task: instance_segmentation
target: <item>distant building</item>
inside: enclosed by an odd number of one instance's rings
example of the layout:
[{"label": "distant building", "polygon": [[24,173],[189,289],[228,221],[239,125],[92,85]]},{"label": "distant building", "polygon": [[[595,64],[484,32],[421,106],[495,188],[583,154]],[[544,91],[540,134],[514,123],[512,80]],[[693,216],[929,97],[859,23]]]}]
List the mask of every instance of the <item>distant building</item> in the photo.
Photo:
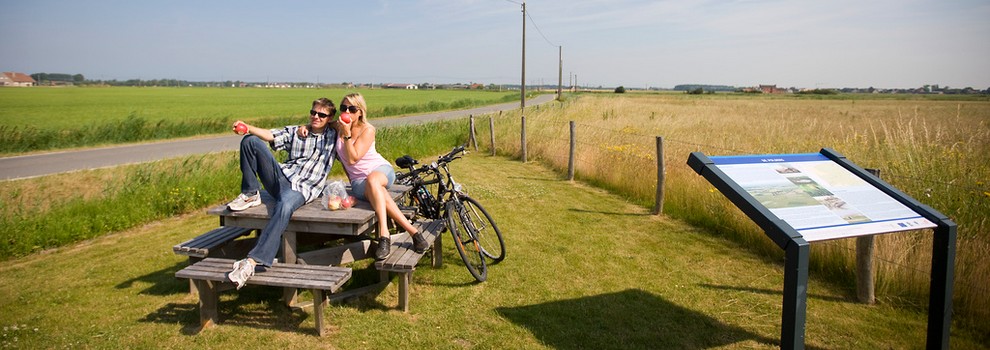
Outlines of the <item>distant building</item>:
[{"label": "distant building", "polygon": [[37,82],[30,76],[26,74],[17,72],[3,72],[0,76],[0,86],[34,86]]},{"label": "distant building", "polygon": [[763,84],[759,85],[759,90],[763,93],[773,94],[776,93],[781,93],[784,91],[782,90],[777,88],[776,85],[761,85]]},{"label": "distant building", "polygon": [[418,86],[415,84],[392,83],[391,83],[387,84],[383,84],[383,88],[390,89],[418,89]]}]

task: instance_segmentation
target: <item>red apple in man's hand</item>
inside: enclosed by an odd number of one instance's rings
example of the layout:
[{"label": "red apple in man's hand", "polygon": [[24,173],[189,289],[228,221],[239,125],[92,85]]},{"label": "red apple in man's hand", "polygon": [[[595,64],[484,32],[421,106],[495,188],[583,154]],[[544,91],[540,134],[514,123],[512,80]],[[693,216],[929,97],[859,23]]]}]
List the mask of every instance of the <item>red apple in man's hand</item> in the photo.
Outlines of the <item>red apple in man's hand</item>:
[{"label": "red apple in man's hand", "polygon": [[240,122],[235,125],[235,132],[240,135],[244,135],[248,133],[248,129],[247,125],[241,122]]}]

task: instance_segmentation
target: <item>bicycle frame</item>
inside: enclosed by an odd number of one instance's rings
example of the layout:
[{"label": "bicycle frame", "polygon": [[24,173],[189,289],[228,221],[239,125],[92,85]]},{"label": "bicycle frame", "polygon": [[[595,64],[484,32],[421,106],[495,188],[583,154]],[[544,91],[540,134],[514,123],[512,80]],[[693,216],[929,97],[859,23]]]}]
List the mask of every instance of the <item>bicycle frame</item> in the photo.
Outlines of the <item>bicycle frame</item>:
[{"label": "bicycle frame", "polygon": [[[455,154],[462,152],[464,147],[458,147],[453,151],[430,164],[415,168],[415,163],[409,164],[406,168],[410,172],[398,175],[402,176],[401,181],[412,186],[411,195],[417,206],[417,213],[429,219],[439,219],[446,216],[445,209],[446,203],[464,194],[461,185],[457,183],[449,170],[448,163],[461,157]],[[434,184],[438,185],[434,194],[430,192],[428,186]],[[429,180],[425,179],[430,177],[436,178]]]}]

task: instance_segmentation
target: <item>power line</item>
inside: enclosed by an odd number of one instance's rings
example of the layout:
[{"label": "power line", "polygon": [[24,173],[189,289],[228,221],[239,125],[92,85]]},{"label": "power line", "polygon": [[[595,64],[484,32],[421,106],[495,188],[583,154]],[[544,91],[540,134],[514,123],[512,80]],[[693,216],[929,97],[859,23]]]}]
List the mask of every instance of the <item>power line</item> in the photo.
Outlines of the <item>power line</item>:
[{"label": "power line", "polygon": [[[531,15],[531,11],[527,10],[526,14],[530,21],[534,26],[543,39],[549,44],[554,47],[558,47],[560,45],[555,44],[548,39],[541,30]],[[508,1],[510,0],[505,0]]]}]

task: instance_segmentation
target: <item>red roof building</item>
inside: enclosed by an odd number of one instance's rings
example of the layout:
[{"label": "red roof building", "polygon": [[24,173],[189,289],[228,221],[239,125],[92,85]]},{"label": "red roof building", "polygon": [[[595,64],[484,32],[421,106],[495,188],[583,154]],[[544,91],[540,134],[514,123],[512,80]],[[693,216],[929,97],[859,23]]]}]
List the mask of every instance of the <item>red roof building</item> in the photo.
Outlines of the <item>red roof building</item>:
[{"label": "red roof building", "polygon": [[33,86],[37,83],[32,77],[26,74],[17,72],[3,72],[0,76],[0,86]]}]

